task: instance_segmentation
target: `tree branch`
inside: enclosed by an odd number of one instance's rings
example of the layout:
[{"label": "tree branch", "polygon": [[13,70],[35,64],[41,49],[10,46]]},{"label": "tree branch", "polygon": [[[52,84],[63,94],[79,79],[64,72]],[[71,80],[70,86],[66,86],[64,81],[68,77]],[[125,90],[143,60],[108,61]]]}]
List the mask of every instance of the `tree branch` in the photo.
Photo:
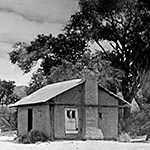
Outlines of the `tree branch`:
[{"label": "tree branch", "polygon": [[[121,49],[122,50],[117,42],[114,43],[119,47],[117,48],[111,43],[109,43],[111,47],[117,51],[119,55],[120,53]],[[120,50],[120,51],[118,50],[119,48]]]},{"label": "tree branch", "polygon": [[[124,27],[124,32],[123,39],[125,39],[126,34],[127,36],[127,31],[129,31],[130,25],[133,19],[134,18],[130,17],[129,21],[126,27]],[[132,17],[132,14],[131,15]]]},{"label": "tree branch", "polygon": [[121,40],[122,41],[120,36],[114,23],[114,19],[111,13],[110,16],[112,20],[111,23],[114,30],[118,39],[120,42],[121,44]]},{"label": "tree branch", "polygon": [[106,51],[102,45],[97,41],[99,40],[95,40],[95,41],[102,50],[107,57],[108,57],[108,55]]},{"label": "tree branch", "polygon": [[3,123],[5,126],[10,127],[14,129],[16,129],[16,127],[13,123],[15,122],[11,122],[12,117],[11,114],[8,113],[7,115],[5,111],[4,112],[0,112],[2,124]]}]

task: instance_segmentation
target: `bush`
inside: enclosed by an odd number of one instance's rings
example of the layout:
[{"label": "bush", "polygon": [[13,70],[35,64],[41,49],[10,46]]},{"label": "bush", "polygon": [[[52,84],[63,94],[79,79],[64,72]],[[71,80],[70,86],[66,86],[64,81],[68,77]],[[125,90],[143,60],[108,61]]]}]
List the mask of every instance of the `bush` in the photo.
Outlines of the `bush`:
[{"label": "bush", "polygon": [[31,142],[30,141],[27,135],[23,135],[19,136],[16,138],[15,139],[16,142],[19,143],[27,144]]},{"label": "bush", "polygon": [[118,141],[123,142],[130,142],[131,140],[130,135],[128,133],[122,132],[119,136]]},{"label": "bush", "polygon": [[30,143],[43,142],[48,141],[48,138],[44,133],[37,130],[31,130],[27,135],[23,135],[16,138],[16,140],[18,143],[22,143],[25,144]]},{"label": "bush", "polygon": [[31,130],[28,134],[29,138],[31,143],[35,143],[39,141],[44,142],[48,140],[48,138],[44,133],[37,130]]},{"label": "bush", "polygon": [[149,134],[150,136],[150,106],[145,108],[144,108],[139,112],[129,117],[129,118],[125,120],[124,119],[123,126],[124,131],[129,132],[132,138],[133,137],[146,135],[150,137]]},{"label": "bush", "polygon": [[7,107],[9,106],[1,106],[0,109],[0,124],[2,128],[2,132],[8,131],[12,130],[10,131],[13,131],[17,129],[17,110],[15,109],[11,109]]}]

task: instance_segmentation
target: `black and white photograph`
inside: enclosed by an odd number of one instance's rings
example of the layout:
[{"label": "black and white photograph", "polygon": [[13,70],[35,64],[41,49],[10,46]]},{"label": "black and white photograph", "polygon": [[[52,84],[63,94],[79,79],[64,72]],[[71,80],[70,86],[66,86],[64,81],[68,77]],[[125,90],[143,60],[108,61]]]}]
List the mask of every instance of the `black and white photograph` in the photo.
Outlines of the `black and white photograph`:
[{"label": "black and white photograph", "polygon": [[64,0],[0,0],[0,150],[101,150],[150,150],[150,0]]}]

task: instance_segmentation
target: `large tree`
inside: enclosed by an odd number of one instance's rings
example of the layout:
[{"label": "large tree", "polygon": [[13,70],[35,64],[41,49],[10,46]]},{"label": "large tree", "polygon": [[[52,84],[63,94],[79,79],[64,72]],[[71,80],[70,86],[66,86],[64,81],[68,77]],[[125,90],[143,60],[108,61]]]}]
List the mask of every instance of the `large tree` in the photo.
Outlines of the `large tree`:
[{"label": "large tree", "polygon": [[85,69],[89,69],[96,73],[98,77],[98,82],[109,89],[110,90],[115,93],[121,88],[121,80],[124,75],[122,71],[111,66],[110,67],[110,62],[103,59],[101,55],[101,52],[97,52],[93,54],[89,52],[86,52],[82,57],[81,59],[80,59],[74,64],[71,62],[64,60],[63,60],[61,65],[57,66],[58,67],[54,66],[50,69],[50,73],[49,75],[45,75],[42,69],[40,67],[35,73],[34,72],[29,85],[29,87],[28,94],[32,93],[42,87],[48,84],[55,83],[55,82],[64,81],[72,79],[81,78],[84,76],[84,71]]},{"label": "large tree", "polygon": [[13,48],[13,51],[9,53],[11,63],[13,64],[17,64],[24,73],[28,73],[33,67],[36,63],[40,61],[41,65],[40,66],[46,75],[50,74],[50,69],[54,66],[56,67],[62,64],[62,60],[66,60],[73,63],[73,64],[77,62],[78,59],[80,59],[86,50],[87,44],[85,40],[85,39],[79,37],[81,36],[75,33],[76,34],[67,35],[65,34],[60,34],[56,37],[52,36],[51,34],[49,35],[38,35],[36,39],[28,44],[26,43],[16,43]]},{"label": "large tree", "polygon": [[26,86],[16,86],[14,81],[12,81],[0,80],[0,123],[2,127],[3,125],[3,130],[16,130],[17,128],[17,110],[15,109],[10,109],[8,105],[16,102],[22,98],[22,97],[26,96],[26,92],[27,88]]},{"label": "large tree", "polygon": [[[87,41],[91,41],[97,43],[103,52],[105,59],[111,61],[111,65],[124,71],[125,75],[122,81],[122,91],[124,98],[130,102],[137,92],[140,87],[141,79],[141,75],[149,70],[150,65],[150,11],[148,7],[149,3],[146,4],[146,1],[138,0],[79,0],[80,11],[71,16],[71,18],[64,31],[69,34],[75,33],[79,35]],[[101,43],[102,41],[106,41],[112,48],[109,52],[103,47]]]}]

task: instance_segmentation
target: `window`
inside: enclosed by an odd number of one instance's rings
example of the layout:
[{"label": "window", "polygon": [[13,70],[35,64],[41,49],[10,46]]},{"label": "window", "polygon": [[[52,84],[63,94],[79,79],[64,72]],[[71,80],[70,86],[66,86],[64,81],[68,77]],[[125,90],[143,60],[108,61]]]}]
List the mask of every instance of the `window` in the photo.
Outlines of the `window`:
[{"label": "window", "polygon": [[101,121],[102,117],[102,113],[99,113],[99,118]]},{"label": "window", "polygon": [[65,133],[71,134],[75,134],[78,133],[78,109],[72,108],[66,108],[65,111]]}]

